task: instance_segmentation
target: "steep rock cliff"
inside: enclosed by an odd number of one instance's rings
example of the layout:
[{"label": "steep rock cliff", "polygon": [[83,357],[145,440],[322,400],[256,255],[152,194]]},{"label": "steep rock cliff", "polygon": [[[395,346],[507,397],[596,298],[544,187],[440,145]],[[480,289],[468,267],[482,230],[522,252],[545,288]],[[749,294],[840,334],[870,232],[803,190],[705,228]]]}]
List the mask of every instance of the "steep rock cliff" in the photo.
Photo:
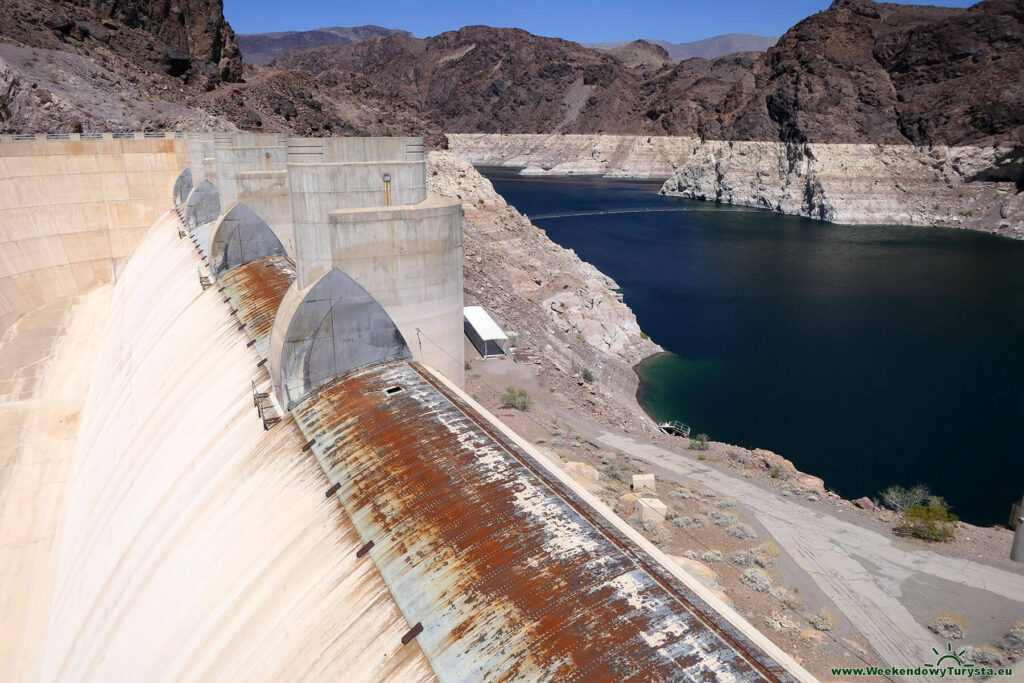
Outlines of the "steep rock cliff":
[{"label": "steep rock cliff", "polygon": [[1020,146],[985,147],[969,146],[920,148],[907,145],[841,145],[800,143],[707,141],[700,143],[676,175],[664,184],[662,194],[761,208],[838,223],[927,225],[968,228],[1024,239],[1024,196],[1017,191],[1023,157]]},{"label": "steep rock cliff", "polygon": [[700,142],[695,138],[655,136],[579,135],[528,135],[447,134],[449,149],[460,157],[476,165],[500,166],[524,169],[524,174],[541,175],[560,175],[591,174],[615,176],[665,178],[674,174]]}]

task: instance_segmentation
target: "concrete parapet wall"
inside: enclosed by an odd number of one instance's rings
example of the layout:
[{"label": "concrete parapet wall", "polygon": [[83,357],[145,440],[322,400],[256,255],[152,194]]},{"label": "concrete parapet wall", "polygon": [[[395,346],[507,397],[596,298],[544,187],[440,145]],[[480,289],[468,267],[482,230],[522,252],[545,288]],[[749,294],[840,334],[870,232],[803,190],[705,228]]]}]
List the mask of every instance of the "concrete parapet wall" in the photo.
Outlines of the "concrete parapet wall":
[{"label": "concrete parapet wall", "polygon": [[[305,227],[298,239],[313,257],[303,261],[298,271],[314,274],[336,266],[355,279],[377,299],[392,318],[408,342],[415,358],[436,368],[461,386],[464,380],[462,244],[461,202],[432,196],[419,205],[338,210],[330,212],[327,224]],[[418,339],[417,328],[427,337]]]},{"label": "concrete parapet wall", "polygon": [[[403,162],[297,164],[291,163],[287,165],[293,217],[296,226],[324,221],[328,212],[335,209],[377,206],[418,204],[426,198],[426,173],[425,162]],[[390,176],[390,184],[383,179]]]},{"label": "concrete parapet wall", "polygon": [[295,245],[287,171],[283,170],[253,171],[235,174],[234,181],[238,202],[246,204],[266,222],[282,242],[289,257],[295,260]]},{"label": "concrete parapet wall", "polygon": [[0,140],[0,333],[26,311],[113,280],[125,258],[153,219],[169,209],[176,178],[186,165],[185,141],[172,136],[116,138],[108,134],[98,139],[81,139],[76,134],[65,139],[48,139],[44,136],[22,141],[4,135]]},{"label": "concrete parapet wall", "polygon": [[284,170],[288,150],[283,146],[274,147],[219,147],[214,150],[216,174],[222,199],[226,205],[238,199],[238,189],[237,174],[249,172],[265,172],[275,170]]},{"label": "concrete parapet wall", "polygon": [[400,138],[396,137],[361,137],[359,138],[292,138],[288,140],[289,163],[359,163],[389,161],[424,161],[423,137]]}]

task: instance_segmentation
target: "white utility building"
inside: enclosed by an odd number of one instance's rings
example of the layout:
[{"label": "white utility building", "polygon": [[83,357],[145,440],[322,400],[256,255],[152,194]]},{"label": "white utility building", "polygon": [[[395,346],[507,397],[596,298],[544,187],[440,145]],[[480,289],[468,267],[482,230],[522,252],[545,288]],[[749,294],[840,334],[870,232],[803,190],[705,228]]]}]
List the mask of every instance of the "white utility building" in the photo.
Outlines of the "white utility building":
[{"label": "white utility building", "polygon": [[502,330],[486,311],[480,306],[464,307],[464,326],[465,332],[483,359],[499,357],[504,354],[508,343],[508,338]]}]

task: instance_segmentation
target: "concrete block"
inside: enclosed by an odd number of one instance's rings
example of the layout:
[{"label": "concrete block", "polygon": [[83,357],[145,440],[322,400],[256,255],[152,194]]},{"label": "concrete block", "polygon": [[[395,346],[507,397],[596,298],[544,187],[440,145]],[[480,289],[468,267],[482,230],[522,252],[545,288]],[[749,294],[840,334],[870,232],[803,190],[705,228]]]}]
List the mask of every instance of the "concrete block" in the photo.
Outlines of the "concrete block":
[{"label": "concrete block", "polygon": [[648,491],[652,493],[656,493],[655,482],[655,475],[649,473],[647,474],[636,474],[632,475],[632,480],[631,489],[635,492]]},{"label": "concrete block", "polygon": [[634,509],[634,518],[639,521],[665,521],[668,511],[667,506],[660,499],[637,497]]}]

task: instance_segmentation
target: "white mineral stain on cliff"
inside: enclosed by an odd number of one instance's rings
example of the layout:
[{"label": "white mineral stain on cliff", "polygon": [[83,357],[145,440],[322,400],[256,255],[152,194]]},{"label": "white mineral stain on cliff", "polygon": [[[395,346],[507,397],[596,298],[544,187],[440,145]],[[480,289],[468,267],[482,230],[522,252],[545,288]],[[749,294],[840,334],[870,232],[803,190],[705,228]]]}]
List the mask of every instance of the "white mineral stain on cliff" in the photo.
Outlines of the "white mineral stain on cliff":
[{"label": "white mineral stain on cliff", "polygon": [[1010,180],[1015,164],[1019,166],[1021,151],[1009,148],[949,147],[919,148],[907,145],[823,144],[797,144],[705,141],[700,144],[674,177],[665,183],[662,194],[761,208],[845,224],[890,224],[959,227],[997,233],[1016,238],[1024,237],[1024,200]]},{"label": "white mineral stain on cliff", "polygon": [[448,134],[449,150],[472,164],[523,168],[523,175],[599,175],[662,178],[670,177],[700,142],[695,138],[660,136],[643,136],[583,134],[561,135],[557,134]]},{"label": "white mineral stain on cliff", "polygon": [[449,134],[449,149],[474,164],[521,168],[524,175],[567,175],[590,174],[630,177],[669,177],[662,194],[761,208],[838,223],[857,224],[889,224],[958,227],[989,232],[1024,239],[1024,195],[1017,187],[1024,158],[1024,148],[1008,146],[915,147],[908,145],[830,144],[788,144],[775,142],[703,141],[695,138],[662,136]]}]

